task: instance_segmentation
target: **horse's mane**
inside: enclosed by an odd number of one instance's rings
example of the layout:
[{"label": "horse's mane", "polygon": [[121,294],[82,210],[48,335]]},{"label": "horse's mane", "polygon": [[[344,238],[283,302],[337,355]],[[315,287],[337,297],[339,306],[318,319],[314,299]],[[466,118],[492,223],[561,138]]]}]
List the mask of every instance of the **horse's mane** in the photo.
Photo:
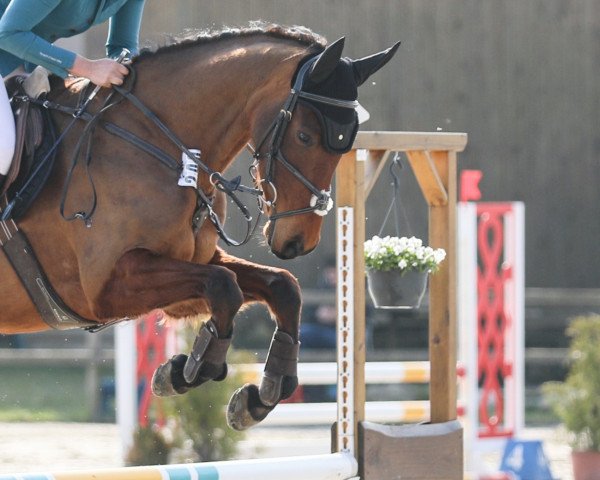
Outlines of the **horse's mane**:
[{"label": "horse's mane", "polygon": [[323,50],[327,42],[324,37],[303,26],[285,26],[267,23],[260,21],[250,22],[248,27],[237,28],[228,27],[218,30],[186,30],[182,34],[173,36],[167,39],[166,44],[158,47],[144,48],[134,60],[142,59],[148,56],[153,56],[161,53],[174,51],[201,44],[206,44],[226,39],[255,36],[267,36],[280,39],[296,41],[301,44],[319,51]]},{"label": "horse's mane", "polygon": [[[209,44],[221,40],[257,36],[266,36],[277,39],[294,41],[318,53],[324,49],[327,43],[326,38],[303,26],[285,26],[258,21],[253,21],[246,27],[237,28],[233,27],[225,27],[219,30],[202,30],[194,29],[186,30],[181,34],[168,37],[163,45],[144,48],[139,54],[132,59],[134,63],[142,59],[166,52],[171,52],[201,44]],[[50,77],[52,84],[51,92],[58,94],[65,90],[77,95],[89,84],[84,78],[75,78],[67,80],[66,85],[62,78],[53,75]]]}]

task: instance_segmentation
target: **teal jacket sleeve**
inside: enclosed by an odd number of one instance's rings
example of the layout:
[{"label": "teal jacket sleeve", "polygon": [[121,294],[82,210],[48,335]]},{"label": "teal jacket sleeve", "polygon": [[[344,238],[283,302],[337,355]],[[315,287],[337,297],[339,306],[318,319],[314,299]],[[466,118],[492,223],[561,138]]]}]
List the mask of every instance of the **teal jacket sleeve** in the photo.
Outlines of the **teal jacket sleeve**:
[{"label": "teal jacket sleeve", "polygon": [[113,58],[118,57],[124,47],[130,50],[133,54],[138,53],[139,47],[139,36],[143,10],[145,0],[129,0],[109,19],[109,28],[106,49],[107,56]]},{"label": "teal jacket sleeve", "polygon": [[72,67],[75,60],[75,54],[69,51],[53,45],[40,37],[32,33],[32,29],[57,7],[61,0],[16,0],[11,2],[0,20],[0,47],[27,62],[42,66],[54,73],[64,78],[68,75],[68,70]]}]

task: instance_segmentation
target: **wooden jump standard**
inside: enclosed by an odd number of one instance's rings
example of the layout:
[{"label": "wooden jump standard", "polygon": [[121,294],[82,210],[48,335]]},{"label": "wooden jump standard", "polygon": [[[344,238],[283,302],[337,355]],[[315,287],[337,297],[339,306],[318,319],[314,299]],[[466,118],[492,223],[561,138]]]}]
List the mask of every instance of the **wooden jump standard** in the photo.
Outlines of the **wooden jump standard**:
[{"label": "wooden jump standard", "polygon": [[[345,330],[344,322],[347,317],[354,321],[351,343],[353,367],[352,405],[354,426],[343,425],[338,419],[334,444],[339,451],[349,451],[358,457],[360,478],[364,480],[380,480],[394,478],[463,480],[462,428],[457,420],[456,400],[457,324],[456,301],[456,231],[457,153],[463,151],[468,140],[465,133],[365,132],[359,132],[352,151],[343,157],[336,173],[336,203],[338,210],[338,269],[344,275],[338,283],[338,330]],[[363,252],[365,237],[365,202],[388,158],[395,152],[405,152],[429,208],[429,243],[433,248],[445,248],[447,257],[439,272],[431,276],[429,286],[429,339],[431,424],[386,426],[365,422],[365,268]],[[338,385],[338,404],[342,401]],[[350,295],[346,290],[349,286],[354,287]],[[348,237],[344,231],[348,228],[352,228]],[[352,217],[340,221],[339,216]],[[338,350],[345,347],[338,343]]]}]

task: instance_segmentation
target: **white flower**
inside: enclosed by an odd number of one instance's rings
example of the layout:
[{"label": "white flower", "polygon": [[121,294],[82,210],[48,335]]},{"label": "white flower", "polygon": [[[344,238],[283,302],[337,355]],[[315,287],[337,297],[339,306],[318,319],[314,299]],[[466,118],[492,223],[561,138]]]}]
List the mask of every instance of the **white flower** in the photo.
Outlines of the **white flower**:
[{"label": "white flower", "polygon": [[396,237],[386,236],[382,238],[377,235],[364,243],[365,261],[367,268],[386,271],[396,269],[403,271],[401,272],[410,271],[435,272],[439,268],[439,264],[445,259],[446,253],[443,249],[433,249],[432,247],[423,245],[422,239],[414,237]]},{"label": "white flower", "polygon": [[440,263],[445,259],[446,255],[446,254],[445,250],[441,249],[436,249],[434,252],[434,261],[439,264]]}]

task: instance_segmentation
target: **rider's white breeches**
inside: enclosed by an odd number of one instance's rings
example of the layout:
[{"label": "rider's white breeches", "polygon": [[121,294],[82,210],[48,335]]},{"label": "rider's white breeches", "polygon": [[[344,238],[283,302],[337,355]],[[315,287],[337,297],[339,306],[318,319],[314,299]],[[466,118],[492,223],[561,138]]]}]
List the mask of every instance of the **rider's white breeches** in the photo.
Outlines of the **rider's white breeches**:
[{"label": "rider's white breeches", "polygon": [[15,140],[15,128],[14,121],[8,97],[2,77],[0,76],[0,175],[6,175],[11,164],[14,152]]}]

